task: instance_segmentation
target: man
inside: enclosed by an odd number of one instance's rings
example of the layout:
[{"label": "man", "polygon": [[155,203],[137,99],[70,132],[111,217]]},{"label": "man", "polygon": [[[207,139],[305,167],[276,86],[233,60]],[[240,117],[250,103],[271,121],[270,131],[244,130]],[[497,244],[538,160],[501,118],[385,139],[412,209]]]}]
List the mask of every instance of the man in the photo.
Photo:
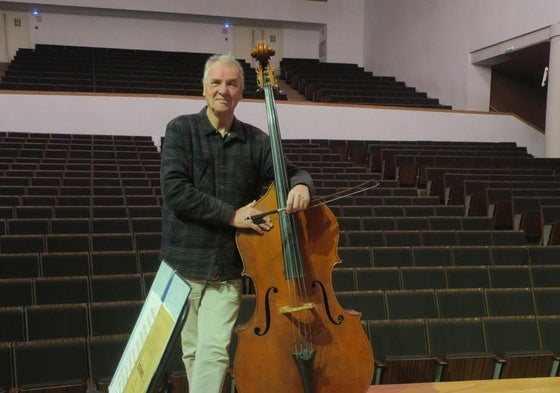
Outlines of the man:
[{"label": "man", "polygon": [[[198,114],[182,115],[172,120],[167,126],[162,152],[161,176],[163,199],[163,221],[161,259],[166,261],[184,277],[191,287],[187,320],[182,332],[182,347],[190,393],[221,393],[229,361],[228,348],[234,323],[238,314],[241,296],[241,261],[235,242],[235,228],[247,228],[264,235],[273,226],[269,220],[254,222],[247,218],[259,213],[254,207],[264,185],[273,180],[274,173],[268,136],[256,127],[238,120],[233,113],[241,98],[244,85],[243,67],[230,55],[214,55],[204,64],[203,91],[207,104]],[[305,209],[310,202],[310,189],[313,185],[309,174],[288,164],[291,189],[287,197],[287,212]]]}]

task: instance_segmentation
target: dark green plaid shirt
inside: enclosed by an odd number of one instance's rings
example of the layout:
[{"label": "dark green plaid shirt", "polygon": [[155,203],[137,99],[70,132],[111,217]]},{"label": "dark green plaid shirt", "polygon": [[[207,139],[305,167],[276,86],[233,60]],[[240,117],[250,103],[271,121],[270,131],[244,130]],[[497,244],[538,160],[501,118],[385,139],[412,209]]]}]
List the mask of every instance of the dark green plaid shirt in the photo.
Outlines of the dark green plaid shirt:
[{"label": "dark green plaid shirt", "polygon": [[[242,265],[235,241],[235,228],[229,225],[230,220],[237,209],[259,198],[264,186],[273,180],[274,172],[268,135],[256,127],[235,119],[228,135],[224,139],[208,121],[205,108],[197,114],[179,116],[168,123],[162,149],[161,178],[163,198],[161,259],[168,263],[184,276],[195,279],[215,279],[224,280],[240,277]],[[288,174],[291,186],[302,183],[307,185],[312,191],[313,183],[308,173],[288,164]]]}]

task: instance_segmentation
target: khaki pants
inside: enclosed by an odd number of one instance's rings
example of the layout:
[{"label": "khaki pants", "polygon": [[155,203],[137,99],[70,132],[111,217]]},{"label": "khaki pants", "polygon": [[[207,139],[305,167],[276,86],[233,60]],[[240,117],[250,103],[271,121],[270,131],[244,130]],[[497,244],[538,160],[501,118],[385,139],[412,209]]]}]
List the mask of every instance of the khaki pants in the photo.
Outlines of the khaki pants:
[{"label": "khaki pants", "polygon": [[242,290],[241,279],[237,279],[224,282],[216,282],[200,280],[186,279],[191,287],[189,298],[190,306],[185,324],[182,331],[182,349],[189,387],[189,393],[221,393],[230,359],[228,349],[231,339],[232,330],[239,311]]}]

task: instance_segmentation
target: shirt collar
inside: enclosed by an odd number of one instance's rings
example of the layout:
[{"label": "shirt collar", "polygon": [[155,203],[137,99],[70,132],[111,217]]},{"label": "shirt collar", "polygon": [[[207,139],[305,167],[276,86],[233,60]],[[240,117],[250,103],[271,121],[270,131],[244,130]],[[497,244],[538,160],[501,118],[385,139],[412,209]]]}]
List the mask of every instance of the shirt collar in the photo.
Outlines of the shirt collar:
[{"label": "shirt collar", "polygon": [[[229,131],[229,135],[230,139],[236,138],[242,141],[246,140],[244,127],[242,122],[240,121],[234,116],[233,122]],[[207,117],[206,112],[207,107],[205,106],[198,114],[204,119],[203,121],[206,126],[203,132],[204,132],[205,136],[216,132],[216,129],[212,125]]]}]

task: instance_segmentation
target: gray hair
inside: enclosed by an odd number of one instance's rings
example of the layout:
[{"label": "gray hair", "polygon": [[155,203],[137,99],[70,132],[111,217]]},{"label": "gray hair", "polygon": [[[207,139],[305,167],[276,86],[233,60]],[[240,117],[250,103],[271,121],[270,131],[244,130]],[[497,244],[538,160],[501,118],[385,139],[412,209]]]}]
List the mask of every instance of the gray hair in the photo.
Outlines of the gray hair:
[{"label": "gray hair", "polygon": [[235,66],[238,70],[240,75],[241,83],[241,87],[244,88],[244,70],[239,61],[235,59],[235,57],[231,54],[216,54],[209,57],[206,62],[204,68],[203,78],[202,83],[206,85],[210,67],[217,62],[221,62],[231,64]]}]

